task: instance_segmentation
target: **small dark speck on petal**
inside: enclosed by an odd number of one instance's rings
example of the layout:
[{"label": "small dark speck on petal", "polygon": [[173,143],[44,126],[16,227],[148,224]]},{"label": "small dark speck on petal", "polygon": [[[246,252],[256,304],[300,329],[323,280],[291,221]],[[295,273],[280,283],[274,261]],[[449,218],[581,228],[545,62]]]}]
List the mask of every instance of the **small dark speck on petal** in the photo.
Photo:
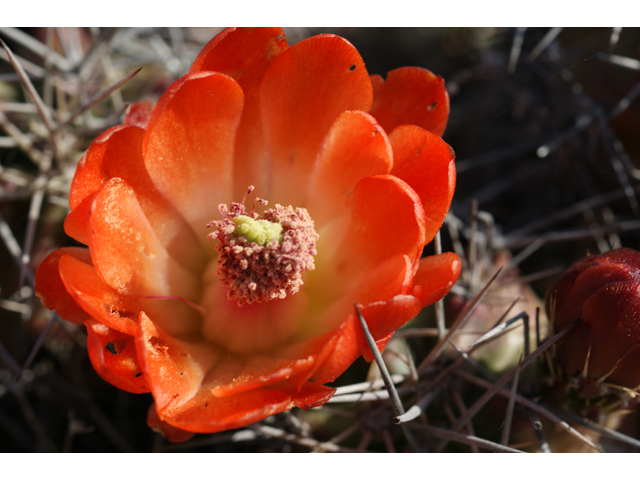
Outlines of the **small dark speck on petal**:
[{"label": "small dark speck on petal", "polygon": [[356,65],[355,64],[351,66],[349,70],[352,71],[356,69]]},{"label": "small dark speck on petal", "polygon": [[112,354],[114,354],[114,355],[118,353],[113,342],[108,342],[105,348]]},{"label": "small dark speck on petal", "polygon": [[180,376],[184,376],[184,372],[182,370],[180,373]]},{"label": "small dark speck on petal", "polygon": [[135,378],[137,378],[141,376],[142,374],[142,372],[138,372],[135,376]]},{"label": "small dark speck on petal", "polygon": [[427,107],[427,111],[431,111],[436,108],[437,103],[435,100],[432,104]]}]

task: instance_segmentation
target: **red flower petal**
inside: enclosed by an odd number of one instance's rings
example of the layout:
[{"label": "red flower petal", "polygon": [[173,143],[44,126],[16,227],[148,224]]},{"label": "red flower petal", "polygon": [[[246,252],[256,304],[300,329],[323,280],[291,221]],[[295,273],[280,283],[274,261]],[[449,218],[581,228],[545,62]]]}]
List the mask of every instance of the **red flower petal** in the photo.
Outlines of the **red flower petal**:
[{"label": "red flower petal", "polygon": [[381,175],[362,179],[355,187],[352,201],[351,223],[342,243],[326,269],[330,273],[330,277],[323,277],[323,281],[331,280],[334,284],[321,287],[337,290],[348,291],[361,281],[364,276],[386,259],[398,254],[406,254],[412,263],[421,256],[424,243],[425,220],[423,207],[417,195],[405,182],[391,175]]},{"label": "red flower petal", "polygon": [[380,263],[353,291],[345,296],[353,298],[352,303],[365,304],[373,303],[389,299],[398,295],[407,293],[411,284],[414,270],[414,264],[407,255],[398,254]]},{"label": "red flower petal", "polygon": [[260,388],[224,397],[217,397],[212,394],[209,382],[202,384],[206,374],[217,361],[222,361],[211,344],[196,345],[180,342],[166,335],[156,327],[143,312],[140,317],[139,330],[135,340],[141,365],[155,399],[159,418],[175,427],[196,432],[208,433],[244,426],[281,411],[290,409],[293,405],[291,396],[281,390]]},{"label": "red flower petal", "polygon": [[66,247],[57,250],[48,255],[39,267],[35,277],[35,288],[36,294],[41,300],[45,307],[56,312],[61,318],[74,323],[82,323],[91,317],[90,315],[79,306],[67,291],[60,275],[59,268],[59,264],[61,257],[68,255],[73,256],[83,261],[91,262],[90,253],[88,249],[73,247]]},{"label": "red flower petal", "polygon": [[101,378],[120,389],[133,393],[149,393],[146,379],[139,366],[134,341],[134,337],[114,330],[94,320],[89,320],[85,322],[87,329],[87,348],[92,365]]},{"label": "red flower petal", "polygon": [[163,437],[170,442],[175,443],[179,443],[184,442],[192,438],[196,433],[183,430],[175,427],[161,420],[158,416],[156,409],[155,403],[149,407],[147,415],[147,425],[155,431],[162,434]]},{"label": "red flower petal", "polygon": [[290,410],[293,406],[292,397],[281,390],[267,388],[249,391],[223,398],[214,397],[209,390],[203,389],[194,397],[179,408],[160,412],[159,416],[165,421],[178,428],[200,433],[213,433],[230,429],[240,428],[286,410]]},{"label": "red flower petal", "polygon": [[[322,384],[332,382],[341,374],[361,355],[369,348],[365,341],[361,326],[354,311],[338,329],[339,337],[336,346],[327,360],[319,370],[313,375],[313,380]],[[387,336],[413,318],[421,309],[420,301],[414,297],[406,295],[399,295],[385,302],[379,302],[359,308],[375,340],[387,340]],[[369,352],[368,356],[370,361],[371,357]]]},{"label": "red flower petal", "polygon": [[334,332],[330,332],[300,343],[296,343],[292,346],[279,349],[273,356],[259,355],[252,355],[245,357],[238,355],[228,355],[220,359],[217,364],[208,374],[203,383],[212,389],[213,394],[218,397],[228,396],[248,390],[276,384],[284,379],[295,388],[299,389],[324,362],[333,349],[337,338]]},{"label": "red flower petal", "polygon": [[224,430],[238,428],[245,426],[277,413],[288,410],[296,406],[302,408],[312,408],[322,405],[328,401],[335,392],[335,389],[311,382],[306,382],[299,391],[291,387],[286,381],[274,387],[248,391],[239,394],[221,398],[214,397],[211,393],[203,389],[191,400],[177,411],[167,415],[162,415],[166,421],[178,428],[204,433],[213,433]]},{"label": "red flower petal", "polygon": [[91,263],[91,258],[83,258],[79,259],[71,255],[65,255],[60,259],[59,266],[60,275],[67,291],[78,304],[94,319],[114,330],[133,336],[137,329],[137,316],[140,309],[140,302],[134,299],[120,295],[100,279]]},{"label": "red flower petal", "polygon": [[556,347],[556,354],[558,362],[565,374],[569,376],[580,375],[583,373],[587,359],[587,356],[591,347],[591,328],[586,322],[576,326],[557,342]]},{"label": "red flower petal", "polygon": [[[597,291],[584,302],[583,311],[584,320],[591,326],[591,332],[592,342],[588,373],[591,378],[597,379],[611,372],[617,361],[635,345],[640,343],[640,331],[637,327],[640,323],[640,281],[609,283]],[[593,267],[590,271],[599,267]]]},{"label": "red flower petal", "polygon": [[461,269],[461,261],[457,254],[450,252],[446,252],[438,255],[421,258],[418,270],[413,280],[413,286],[411,293],[421,301],[422,307],[425,307],[434,303],[445,296],[458,279]]},{"label": "red flower petal", "polygon": [[299,391],[315,371],[319,369],[333,349],[337,338],[334,332],[326,334],[292,346],[278,350],[274,356],[258,355],[245,356],[228,354],[218,359],[216,366],[210,370],[203,381],[203,388],[209,389],[215,397],[226,397],[247,391],[275,385],[285,380],[292,389],[290,393]]},{"label": "red flower petal", "polygon": [[[406,255],[398,254],[380,263],[354,287],[350,287],[344,294],[345,283],[340,283],[338,279],[327,278],[318,280],[323,289],[317,291],[316,295],[323,295],[315,300],[316,303],[329,304],[319,315],[311,316],[304,324],[302,331],[307,336],[320,334],[337,327],[352,313],[354,303],[365,304],[387,300],[395,296],[404,294],[409,291],[412,281],[414,269],[414,264]],[[339,284],[341,288],[333,289],[333,284]],[[310,288],[321,288],[314,285]],[[338,300],[335,295],[339,295]]]},{"label": "red flower petal", "polygon": [[207,250],[213,251],[213,244],[207,240],[205,227],[209,221],[217,215],[218,203],[228,203],[231,198],[232,172],[235,137],[243,107],[243,93],[238,84],[228,76],[212,72],[201,72],[187,75],[175,82],[160,99],[147,128],[142,147],[145,164],[155,186],[184,217]]},{"label": "red flower petal", "polygon": [[253,355],[241,362],[242,366],[238,372],[228,369],[225,361],[221,360],[211,372],[209,377],[215,380],[213,384],[206,381],[207,386],[211,388],[213,395],[217,397],[226,397],[234,394],[275,384],[292,376],[309,370],[313,364],[313,357],[298,359],[272,358],[265,356]]},{"label": "red flower petal", "polygon": [[456,182],[455,155],[451,147],[439,137],[427,131],[412,125],[398,127],[390,134],[389,139],[393,148],[394,164],[391,174],[407,182],[416,192],[420,196],[425,211],[426,223],[425,242],[430,242],[441,227],[452,200]]},{"label": "red flower petal", "polygon": [[610,375],[603,381],[616,385],[620,385],[632,389],[636,389],[640,384],[640,368],[637,367],[640,365],[640,344],[637,344],[628,351],[619,361],[616,365],[611,375]]},{"label": "red flower petal", "polygon": [[379,340],[385,338],[417,315],[420,311],[423,308],[418,299],[410,295],[398,295],[387,301],[371,303],[360,308],[362,314],[366,321],[370,331],[375,340]]},{"label": "red flower petal", "polygon": [[295,391],[291,392],[292,402],[296,407],[304,409],[311,409],[325,404],[335,393],[336,389],[332,388],[313,382],[306,382],[299,391]]},{"label": "red flower petal", "polygon": [[[379,340],[376,341],[376,347],[379,353],[382,353],[387,344],[394,336],[395,332],[393,332]],[[363,358],[368,362],[372,362],[374,360],[374,356],[371,350],[368,346],[363,347],[362,354]]]},{"label": "red flower petal", "polygon": [[404,67],[388,72],[386,83],[379,75],[372,75],[371,80],[374,91],[374,98],[370,113],[375,117],[385,130],[389,132],[401,125],[412,124],[423,128],[439,136],[444,133],[449,113],[449,98],[442,78],[425,69],[417,67]]},{"label": "red flower petal", "polygon": [[380,174],[388,174],[393,164],[393,153],[386,134],[372,117],[364,112],[348,111],[338,117],[325,138],[311,175],[306,206],[317,226],[321,226],[327,221],[343,212],[350,202],[355,185],[363,178]]},{"label": "red flower petal", "polygon": [[154,109],[154,105],[150,102],[145,100],[140,101],[130,105],[126,113],[123,123],[125,125],[137,126],[143,129],[146,129]]},{"label": "red flower petal", "polygon": [[[586,262],[579,267],[576,263],[560,276],[556,282],[545,294],[545,306],[549,319],[555,323],[555,319],[559,311],[564,308],[565,303],[569,299],[571,290],[576,279],[581,271],[592,266],[598,265],[595,262],[591,263]],[[581,267],[586,264],[583,268]]]},{"label": "red flower petal", "polygon": [[70,204],[72,211],[65,221],[65,231],[73,238],[88,245],[88,219],[94,196],[111,178],[120,178],[134,189],[144,212],[161,242],[176,259],[186,266],[196,271],[202,267],[204,258],[198,241],[186,223],[154,186],[145,168],[142,156],[142,143],[145,131],[140,128],[132,126],[120,126],[111,128],[94,140],[80,163],[73,180],[70,195]]},{"label": "red flower petal", "polygon": [[72,297],[91,317],[111,328],[130,335],[136,335],[139,311],[144,311],[155,319],[156,323],[171,335],[183,335],[199,331],[201,325],[200,314],[193,308],[178,300],[172,299],[149,299],[139,298],[122,295],[102,281],[92,264],[90,258],[80,260],[70,255],[64,255],[60,260],[59,270],[66,289]]},{"label": "red flower petal", "polygon": [[610,251],[600,256],[596,257],[596,261],[602,263],[621,264],[629,266],[631,270],[636,272],[640,271],[640,252],[627,248],[618,248],[618,249]]},{"label": "red flower petal", "polygon": [[371,83],[363,62],[356,49],[348,41],[333,35],[319,35],[299,42],[276,57],[265,73],[260,89],[260,109],[265,136],[273,167],[270,199],[284,205],[300,205],[305,197],[307,184],[318,152],[325,136],[338,115],[347,110],[357,110],[368,111],[372,101]]},{"label": "red flower petal", "polygon": [[245,92],[248,87],[256,88],[270,60],[289,47],[281,28],[276,27],[244,28],[231,27],[224,30],[207,43],[191,66],[190,73],[205,71],[214,71],[226,74],[237,80]]},{"label": "red flower petal", "polygon": [[342,326],[338,340],[335,348],[330,356],[320,369],[316,372],[312,378],[316,382],[322,384],[328,383],[333,381],[345,371],[356,359],[362,355],[362,350],[366,345],[360,324],[355,314],[351,314]]},{"label": "red flower petal", "polygon": [[97,192],[95,192],[81,201],[74,209],[70,211],[64,221],[64,229],[66,234],[77,241],[85,245],[89,244],[90,231],[89,226],[89,218]]},{"label": "red flower petal", "polygon": [[[607,284],[614,282],[618,282],[632,280],[636,278],[628,266],[620,264],[586,264],[579,265],[585,269],[577,277],[572,287],[570,296],[562,304],[557,306],[555,316],[554,329],[558,331],[585,318],[583,314],[583,306],[586,300],[602,287]],[[590,268],[584,268],[588,265]]]},{"label": "red flower petal", "polygon": [[258,97],[259,85],[266,70],[276,56],[289,47],[281,28],[228,28],[212,39],[203,49],[190,69],[190,73],[209,70],[218,72],[231,76],[242,88],[245,99],[245,105],[235,144],[234,175],[234,198],[241,198],[249,185],[254,185],[259,196],[264,196],[268,193],[270,177],[270,163],[267,155],[259,108]]},{"label": "red flower petal", "polygon": [[93,262],[101,278],[120,293],[135,296],[159,295],[180,297],[193,301],[198,301],[200,283],[198,279],[171,257],[159,240],[154,229],[145,216],[133,190],[120,178],[112,178],[102,189],[96,198],[90,220],[91,231],[90,246]]},{"label": "red flower petal", "polygon": [[79,163],[71,185],[69,202],[72,210],[76,209],[81,202],[91,195],[97,192],[110,178],[119,177],[129,180],[133,177],[144,176],[144,168],[141,155],[141,144],[144,132],[141,128],[121,125],[110,128],[97,137],[91,144],[88,150]]},{"label": "red flower petal", "polygon": [[204,343],[188,344],[171,337],[160,330],[143,311],[139,318],[139,325],[135,340],[139,361],[157,406],[159,417],[166,421],[166,416],[180,410],[181,406],[193,398],[202,386],[202,382],[206,374],[216,363],[220,354],[214,346]]},{"label": "red flower petal", "polygon": [[334,349],[339,338],[336,328],[334,330],[302,342],[281,350],[279,354],[286,358],[313,358],[314,362],[311,368],[296,375],[291,376],[286,382],[297,390],[304,388],[304,384],[320,369]]}]

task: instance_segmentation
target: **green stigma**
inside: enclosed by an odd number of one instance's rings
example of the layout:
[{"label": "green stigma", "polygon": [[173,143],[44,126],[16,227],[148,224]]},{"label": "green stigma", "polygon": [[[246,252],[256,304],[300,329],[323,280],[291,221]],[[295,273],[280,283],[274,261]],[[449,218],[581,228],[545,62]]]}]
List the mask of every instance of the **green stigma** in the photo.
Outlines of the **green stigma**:
[{"label": "green stigma", "polygon": [[282,229],[282,225],[265,220],[255,220],[250,217],[244,215],[240,215],[230,219],[235,223],[236,227],[233,233],[236,236],[243,236],[250,242],[254,242],[260,246],[264,246],[276,238],[279,244],[283,239]]}]

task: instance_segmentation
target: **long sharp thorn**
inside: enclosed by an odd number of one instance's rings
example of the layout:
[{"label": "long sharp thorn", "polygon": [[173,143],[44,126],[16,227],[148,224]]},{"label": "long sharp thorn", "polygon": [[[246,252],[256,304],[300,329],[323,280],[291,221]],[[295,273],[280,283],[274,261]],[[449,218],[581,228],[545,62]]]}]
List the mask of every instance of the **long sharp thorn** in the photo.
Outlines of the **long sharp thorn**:
[{"label": "long sharp thorn", "polygon": [[484,297],[488,290],[503,269],[499,269],[474,299],[458,316],[444,338],[436,345],[418,367],[418,372],[422,373],[427,366],[433,361],[439,357],[448,343],[448,341],[465,322],[473,310]]},{"label": "long sharp thorn", "polygon": [[614,27],[613,26],[612,31],[610,38],[610,49],[614,48],[617,44],[619,40],[622,29],[622,27]]},{"label": "long sharp thorn", "polygon": [[429,425],[413,423],[412,428],[423,431],[428,434],[434,436],[447,440],[477,446],[477,447],[497,452],[508,453],[524,453],[524,452],[480,438],[469,435],[463,434],[450,430]]},{"label": "long sharp thorn", "polygon": [[521,51],[525,33],[527,27],[518,27],[516,30],[511,50],[507,69],[508,73],[513,74],[515,71]]},{"label": "long sharp thorn", "polygon": [[506,383],[512,379],[517,368],[525,368],[534,359],[543,352],[550,347],[570,330],[575,327],[575,324],[566,328],[546,341],[530,355],[525,358],[520,366],[515,367],[504,375],[471,406],[465,414],[460,417],[452,429],[456,431],[460,430],[462,426],[478,412]]},{"label": "long sharp thorn", "polygon": [[[548,409],[516,393],[516,401],[522,405],[541,414],[559,426],[585,444],[589,446],[597,451],[602,452],[598,447],[576,430]],[[493,387],[493,384],[483,379],[476,377],[469,373],[462,370],[456,370],[454,374],[463,379],[488,390]],[[502,387],[497,393],[504,397],[509,398],[510,392]]]},{"label": "long sharp thorn", "polygon": [[[397,391],[382,357],[377,347],[375,340],[369,331],[368,326],[358,307],[354,304],[355,309],[366,341],[380,371],[381,375],[391,399],[393,407],[397,416],[404,414],[405,412]],[[412,434],[404,425],[400,426],[414,452],[419,452],[420,448]]]},{"label": "long sharp thorn", "polygon": [[[1,214],[0,215],[0,237],[18,265],[22,265],[22,251],[9,226]],[[34,280],[34,275],[30,268],[26,267],[25,270],[25,274],[31,286],[33,286]]]},{"label": "long sharp thorn", "polygon": [[16,377],[15,381],[18,381],[21,376],[22,376],[23,372],[29,368],[43,344],[52,327],[56,320],[57,314],[52,313],[50,320],[40,333],[37,340],[32,349],[20,372]]},{"label": "long sharp thorn", "polygon": [[125,84],[141,71],[143,67],[141,67],[118,82],[90,98],[86,103],[77,107],[69,116],[65,121],[60,124],[58,128],[59,130],[67,126],[79,115],[89,108],[90,108],[101,101],[108,96],[115,90],[119,88]]},{"label": "long sharp thorn", "polygon": [[37,165],[42,164],[44,157],[44,153],[36,148],[31,140],[27,135],[23,133],[5,116],[0,109],[0,125],[20,149]]},{"label": "long sharp thorn", "polygon": [[552,410],[557,416],[565,419],[565,420],[574,422],[582,425],[602,435],[619,441],[635,447],[636,448],[640,449],[640,440],[633,438],[602,425],[600,425],[585,417],[581,417],[569,412],[556,410]]},{"label": "long sharp thorn", "polygon": [[501,438],[501,445],[508,445],[510,435],[514,409],[515,405],[515,396],[517,391],[520,372],[523,356],[521,356],[514,377],[512,384],[510,395],[508,403],[504,425]]},{"label": "long sharp thorn", "polygon": [[19,77],[22,84],[30,97],[33,101],[44,124],[51,136],[52,143],[54,142],[53,135],[55,131],[55,125],[50,115],[50,111],[44,103],[40,96],[35,89],[29,77],[18,60],[15,57],[6,44],[0,39],[0,44],[4,49],[11,63]]},{"label": "long sharp thorn", "polygon": [[555,39],[562,31],[564,29],[561,27],[552,27],[547,33],[526,58],[526,62],[529,63],[533,62],[537,58]]},{"label": "long sharp thorn", "polygon": [[[28,216],[27,226],[23,251],[21,258],[21,263],[19,277],[19,286],[23,285],[29,263],[31,259],[31,253],[33,245],[37,223],[40,216],[40,213],[44,197],[44,188],[37,188],[32,195]],[[39,183],[44,186],[46,179],[42,177],[35,183]]]},{"label": "long sharp thorn", "polygon": [[398,415],[404,413],[404,409],[403,407],[392,379],[377,347],[375,340],[369,330],[365,320],[357,306],[354,304],[358,318],[364,334],[365,339],[369,347],[379,369],[386,388],[390,395],[394,409]]},{"label": "long sharp thorn", "polygon": [[479,345],[485,342],[489,339],[496,335],[508,327],[512,324],[521,319],[526,315],[526,311],[521,313],[505,322],[498,325],[480,337],[467,347],[467,351],[474,349]]},{"label": "long sharp thorn", "polygon": [[67,60],[56,52],[50,49],[49,46],[42,43],[35,38],[25,33],[17,28],[7,27],[0,27],[0,33],[8,37],[21,44],[21,45],[42,58],[49,56],[55,64],[57,68],[63,71],[68,71],[72,68]]}]

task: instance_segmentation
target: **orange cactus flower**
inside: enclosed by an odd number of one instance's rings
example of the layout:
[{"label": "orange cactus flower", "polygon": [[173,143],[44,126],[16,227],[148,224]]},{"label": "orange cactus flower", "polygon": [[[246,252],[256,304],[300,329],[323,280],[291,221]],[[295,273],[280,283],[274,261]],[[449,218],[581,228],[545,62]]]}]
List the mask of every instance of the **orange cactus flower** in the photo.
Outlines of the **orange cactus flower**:
[{"label": "orange cactus flower", "polygon": [[62,248],[50,254],[38,269],[35,287],[44,304],[69,321],[87,325],[89,359],[101,378],[130,393],[151,392],[155,402],[148,416],[149,424],[177,442],[196,432],[207,433],[241,427],[292,407],[309,408],[324,404],[336,391],[327,386],[361,355],[372,361],[352,304],[357,303],[381,350],[395,330],[447,293],[459,275],[460,259],[452,252],[421,259],[423,247],[433,239],[449,208],[455,184],[454,152],[441,138],[450,108],[442,79],[421,68],[401,68],[390,73],[386,81],[368,74],[360,55],[348,41],[333,35],[314,36],[289,47],[280,28],[226,29],[206,45],[187,74],[172,84],[152,111],[148,105],[136,106],[121,126],[111,128],[94,140],[79,165],[71,187],[66,233],[89,248]]},{"label": "orange cactus flower", "polygon": [[558,332],[573,324],[579,324],[558,341],[556,348],[558,364],[566,376],[580,379],[578,394],[586,398],[602,395],[604,391],[601,387],[608,385],[634,389],[640,386],[640,252],[626,248],[621,248],[601,255],[595,255],[579,260],[568,269],[547,292],[545,301],[548,315],[554,319],[554,331]]}]

